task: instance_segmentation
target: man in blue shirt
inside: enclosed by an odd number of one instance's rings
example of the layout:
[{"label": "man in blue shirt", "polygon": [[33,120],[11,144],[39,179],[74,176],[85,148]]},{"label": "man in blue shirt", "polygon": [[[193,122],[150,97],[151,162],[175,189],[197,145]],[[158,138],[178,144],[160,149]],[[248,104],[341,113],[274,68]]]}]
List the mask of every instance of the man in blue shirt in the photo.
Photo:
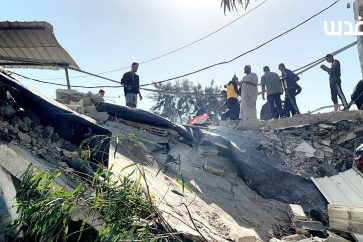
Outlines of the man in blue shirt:
[{"label": "man in blue shirt", "polygon": [[297,82],[300,78],[294,73],[291,70],[287,69],[283,63],[281,63],[278,68],[281,71],[283,84],[285,90],[284,111],[284,116],[286,117],[290,117],[290,112],[293,117],[296,114],[300,114],[298,107],[296,103],[296,96],[300,93],[302,89],[301,88],[297,83]]},{"label": "man in blue shirt", "polygon": [[130,107],[131,108],[136,108],[137,106],[137,95],[139,95],[140,100],[142,100],[142,96],[140,91],[139,82],[139,77],[136,73],[138,69],[139,64],[134,62],[131,67],[131,71],[124,74],[121,80],[121,85],[125,86],[124,87],[124,90],[126,102],[126,106]]}]

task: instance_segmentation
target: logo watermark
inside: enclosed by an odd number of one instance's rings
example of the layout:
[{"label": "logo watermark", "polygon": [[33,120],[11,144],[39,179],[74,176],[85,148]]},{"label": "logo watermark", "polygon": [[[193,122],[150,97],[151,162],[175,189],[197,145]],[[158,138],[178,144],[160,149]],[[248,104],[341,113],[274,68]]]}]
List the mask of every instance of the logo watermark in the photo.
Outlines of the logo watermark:
[{"label": "logo watermark", "polygon": [[330,26],[328,21],[324,21],[324,33],[330,36],[363,36],[363,27],[361,29],[361,26],[363,26],[363,17],[359,17],[357,22],[355,24],[349,21],[337,21],[339,22],[334,21],[330,21]]}]

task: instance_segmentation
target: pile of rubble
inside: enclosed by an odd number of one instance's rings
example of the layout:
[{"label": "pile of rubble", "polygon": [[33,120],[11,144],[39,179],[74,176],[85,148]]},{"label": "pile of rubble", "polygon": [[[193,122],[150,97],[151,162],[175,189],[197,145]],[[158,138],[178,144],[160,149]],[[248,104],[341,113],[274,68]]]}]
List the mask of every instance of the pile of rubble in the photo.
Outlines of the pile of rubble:
[{"label": "pile of rubble", "polygon": [[28,111],[16,110],[12,104],[5,100],[0,100],[0,141],[14,146],[23,147],[36,157],[43,159],[70,172],[74,170],[69,167],[70,161],[79,159],[79,148],[70,142],[61,138],[54,130],[53,126],[42,125],[39,118],[35,113]]},{"label": "pile of rubble", "polygon": [[71,109],[81,114],[84,114],[92,118],[101,123],[103,123],[108,120],[109,116],[106,112],[97,112],[97,106],[100,102],[104,102],[103,98],[97,94],[91,93],[92,92],[85,93],[79,92],[75,90],[67,89],[56,89],[56,101],[57,101],[65,105]]},{"label": "pile of rubble", "polygon": [[362,120],[348,121],[345,120],[333,123],[319,123],[306,126],[276,130],[272,131],[264,130],[260,131],[268,140],[261,143],[259,148],[270,154],[278,153],[284,156],[284,164],[292,173],[307,177],[318,177],[335,175],[335,173],[351,169],[353,161],[353,152],[356,146],[359,145],[359,140],[363,135],[363,124]]}]

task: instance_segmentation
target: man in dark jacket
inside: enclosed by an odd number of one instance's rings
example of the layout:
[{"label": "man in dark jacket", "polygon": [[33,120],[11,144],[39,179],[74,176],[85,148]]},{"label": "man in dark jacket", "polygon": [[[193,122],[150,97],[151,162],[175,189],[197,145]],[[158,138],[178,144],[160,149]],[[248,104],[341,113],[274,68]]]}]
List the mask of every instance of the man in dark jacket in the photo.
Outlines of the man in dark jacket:
[{"label": "man in dark jacket", "polygon": [[319,66],[329,74],[330,87],[331,91],[331,98],[334,104],[334,110],[336,113],[339,109],[338,98],[338,95],[344,107],[344,109],[348,109],[348,104],[345,97],[341,87],[341,68],[340,63],[339,61],[334,59],[333,55],[329,54],[325,57],[325,60],[329,63],[331,63],[331,69],[324,65]]},{"label": "man in dark jacket", "polygon": [[286,68],[284,64],[282,63],[281,63],[278,68],[281,72],[282,76],[283,86],[285,90],[284,111],[284,116],[286,117],[290,117],[290,112],[293,117],[296,114],[300,114],[296,101],[296,96],[300,93],[302,89],[301,88],[297,83],[298,80],[300,80],[299,76],[298,76],[290,70]]},{"label": "man in dark jacket", "polygon": [[357,105],[358,110],[363,110],[363,80],[360,80],[358,84],[356,86],[351,96],[352,102],[351,100],[351,104],[354,103]]},{"label": "man in dark jacket", "polygon": [[125,86],[124,87],[124,90],[126,102],[126,106],[130,107],[131,108],[136,108],[137,106],[137,95],[139,95],[140,100],[142,100],[142,96],[140,91],[139,82],[139,77],[136,73],[138,69],[139,64],[134,62],[131,67],[131,71],[124,74],[121,80],[121,85]]}]

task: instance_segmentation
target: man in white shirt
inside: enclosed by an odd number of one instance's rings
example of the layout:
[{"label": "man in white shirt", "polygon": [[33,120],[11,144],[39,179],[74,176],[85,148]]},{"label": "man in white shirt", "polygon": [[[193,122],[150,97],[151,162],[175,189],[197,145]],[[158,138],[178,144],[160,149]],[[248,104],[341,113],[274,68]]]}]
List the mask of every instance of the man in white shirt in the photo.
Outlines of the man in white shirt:
[{"label": "man in white shirt", "polygon": [[258,92],[257,86],[258,84],[258,76],[254,73],[251,72],[251,67],[250,65],[246,65],[244,69],[245,76],[243,77],[241,85],[241,97],[240,114],[240,118],[245,124],[247,120],[248,121],[252,120],[257,120],[257,115],[256,104]]}]

